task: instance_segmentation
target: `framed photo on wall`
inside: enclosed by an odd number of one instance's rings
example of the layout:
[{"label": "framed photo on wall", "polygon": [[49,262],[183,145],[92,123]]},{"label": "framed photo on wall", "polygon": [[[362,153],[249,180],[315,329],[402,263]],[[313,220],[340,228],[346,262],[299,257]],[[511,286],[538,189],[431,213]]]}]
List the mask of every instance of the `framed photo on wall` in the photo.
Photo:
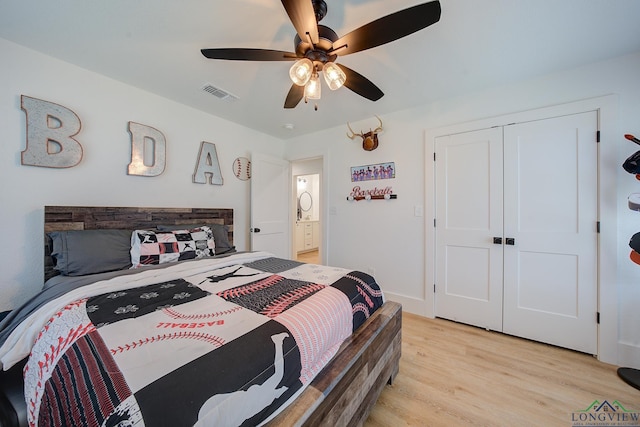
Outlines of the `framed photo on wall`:
[{"label": "framed photo on wall", "polygon": [[351,167],[351,182],[358,182],[375,180],[390,179],[395,178],[396,169],[395,166],[395,162],[387,162],[383,163]]}]

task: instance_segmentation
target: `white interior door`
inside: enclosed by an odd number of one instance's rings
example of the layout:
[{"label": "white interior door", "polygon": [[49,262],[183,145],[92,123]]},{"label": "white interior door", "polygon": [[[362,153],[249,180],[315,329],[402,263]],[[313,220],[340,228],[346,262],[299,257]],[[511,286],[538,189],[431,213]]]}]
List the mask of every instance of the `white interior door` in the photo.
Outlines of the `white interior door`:
[{"label": "white interior door", "polygon": [[289,259],[291,253],[290,246],[289,217],[290,188],[289,179],[289,161],[253,152],[251,162],[251,248],[255,251],[268,251],[281,258]]},{"label": "white interior door", "polygon": [[505,237],[514,238],[514,245],[504,245],[504,332],[515,335],[593,354],[597,353],[597,179],[598,172],[596,135],[597,129],[597,112],[584,113],[513,125],[504,128],[504,205]]},{"label": "white interior door", "polygon": [[435,142],[436,160],[436,316],[495,330],[502,331],[502,260],[502,245],[493,243],[493,237],[502,238],[503,232],[502,202],[502,132],[500,127],[473,132],[440,137]]},{"label": "white interior door", "polygon": [[442,317],[592,354],[597,354],[597,200],[598,166],[596,138],[598,117],[595,111],[440,137],[436,138],[436,315]]}]

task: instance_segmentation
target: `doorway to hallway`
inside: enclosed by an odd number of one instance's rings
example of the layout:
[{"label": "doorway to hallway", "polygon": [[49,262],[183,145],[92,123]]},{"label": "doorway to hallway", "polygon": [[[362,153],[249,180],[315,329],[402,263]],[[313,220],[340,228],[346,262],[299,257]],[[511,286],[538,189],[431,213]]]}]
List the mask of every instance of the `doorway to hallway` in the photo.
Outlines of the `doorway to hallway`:
[{"label": "doorway to hallway", "polygon": [[292,215],[289,215],[292,219],[292,258],[302,262],[317,264],[322,264],[322,240],[324,223],[323,218],[322,194],[323,188],[322,179],[323,157],[310,159],[291,161],[292,183]]}]

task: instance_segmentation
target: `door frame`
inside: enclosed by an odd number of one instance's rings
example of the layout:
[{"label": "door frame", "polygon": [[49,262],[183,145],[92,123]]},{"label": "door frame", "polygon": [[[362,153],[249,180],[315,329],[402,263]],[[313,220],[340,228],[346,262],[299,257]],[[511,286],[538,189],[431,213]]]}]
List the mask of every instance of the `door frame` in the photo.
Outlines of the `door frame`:
[{"label": "door frame", "polygon": [[[320,234],[318,253],[319,253],[319,264],[329,265],[328,246],[329,225],[328,204],[329,183],[328,174],[328,154],[326,150],[321,150],[292,156],[287,159],[293,166],[294,163],[320,159],[322,164],[322,170],[308,173],[318,173],[320,176],[320,208],[319,212]],[[295,245],[295,232],[296,222],[295,215],[291,215],[289,225],[291,236],[291,259],[296,259],[297,253]],[[290,184],[291,192],[294,193],[293,189],[296,184],[295,180],[295,176],[300,174],[294,174],[292,165],[290,169]],[[289,212],[295,211],[296,197],[293,193],[290,201]]]},{"label": "door frame", "polygon": [[[297,242],[298,234],[297,225],[298,221],[297,217],[298,199],[297,195],[299,191],[298,187],[299,185],[298,179],[301,177],[312,176],[317,176],[318,184],[318,199],[311,203],[318,205],[318,216],[317,221],[319,225],[319,230],[320,236],[322,231],[322,222],[320,221],[322,206],[322,195],[323,189],[322,178],[323,174],[321,165],[319,169],[313,167],[302,172],[300,170],[297,174],[294,170],[297,163],[305,163],[306,160],[290,162],[291,168],[291,212],[290,216],[291,220],[289,225],[292,231],[291,242],[292,242],[291,251],[291,259],[296,260],[298,256],[297,247]],[[319,258],[318,263],[322,265],[321,246],[321,242],[318,240],[318,249]],[[316,160],[322,162],[320,158],[315,159],[307,159],[311,161]],[[318,162],[313,163],[318,165]]]},{"label": "door frame", "polygon": [[618,111],[618,96],[614,95],[600,97],[489,118],[425,130],[425,139],[425,294],[424,315],[431,318],[435,317],[435,241],[435,168],[434,164],[435,142],[436,137],[505,125],[597,110],[600,141],[598,145],[598,218],[601,231],[598,235],[598,292],[598,311],[600,315],[600,322],[597,329],[598,339],[598,360],[613,364],[618,364],[618,322],[617,261],[617,203],[616,192],[609,190],[617,188],[617,176],[618,162],[616,146],[619,140],[618,131],[616,126]]}]

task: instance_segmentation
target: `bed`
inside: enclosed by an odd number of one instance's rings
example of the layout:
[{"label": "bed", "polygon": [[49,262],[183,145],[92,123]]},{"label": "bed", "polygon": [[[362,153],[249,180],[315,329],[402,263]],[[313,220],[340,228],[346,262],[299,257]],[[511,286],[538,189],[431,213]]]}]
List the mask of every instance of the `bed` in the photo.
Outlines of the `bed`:
[{"label": "bed", "polygon": [[[42,292],[55,302],[29,302],[0,322],[0,358],[6,371],[0,372],[0,427],[32,425],[56,418],[61,425],[65,415],[88,425],[362,425],[386,383],[391,383],[398,372],[401,336],[401,306],[385,300],[374,279],[362,272],[282,260],[263,252],[236,252],[233,243],[233,211],[229,209],[84,207],[46,206],[45,211],[45,287]],[[114,239],[120,242],[120,255],[106,261],[112,271],[95,273],[94,257],[109,258],[109,251],[96,251],[95,246],[112,248]],[[107,244],[87,246],[81,255],[70,249],[88,235],[108,240]],[[329,314],[327,306],[311,309],[325,299],[329,306],[347,306],[349,314]],[[121,265],[123,250],[128,250],[135,268]],[[190,295],[184,301],[167,303],[168,295]],[[133,237],[125,249],[121,230],[128,230]],[[78,414],[67,414],[73,406],[82,408]],[[328,323],[338,327],[329,331]],[[231,330],[221,329],[226,322]],[[35,345],[29,337],[35,333]]]}]

